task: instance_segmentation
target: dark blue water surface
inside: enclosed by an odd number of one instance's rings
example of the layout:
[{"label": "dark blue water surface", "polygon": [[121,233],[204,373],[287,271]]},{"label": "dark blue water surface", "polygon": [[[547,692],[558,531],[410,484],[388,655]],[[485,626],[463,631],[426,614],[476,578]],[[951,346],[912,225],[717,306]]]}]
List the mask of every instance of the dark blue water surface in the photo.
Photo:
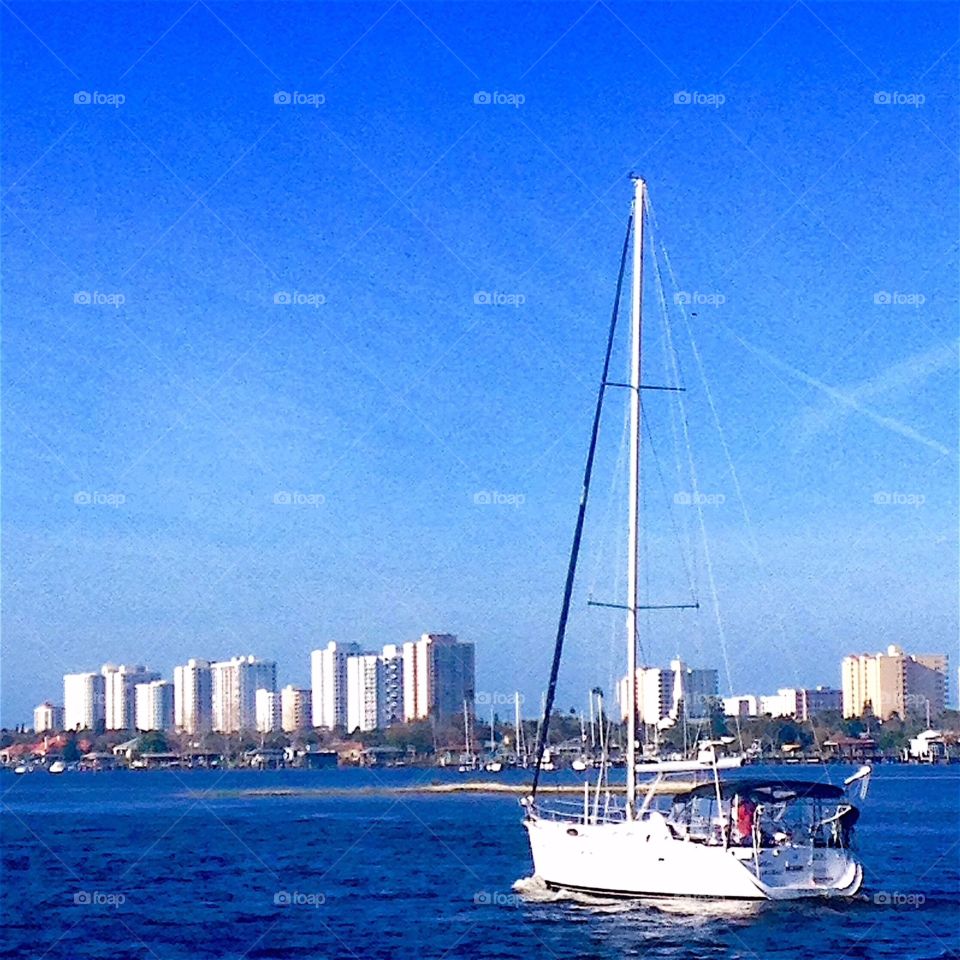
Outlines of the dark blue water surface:
[{"label": "dark blue water surface", "polygon": [[[196,958],[416,958],[745,957],[913,958],[960,957],[960,768],[878,767],[858,832],[868,877],[863,899],[843,904],[739,906],[717,910],[685,904],[629,905],[518,896],[511,887],[532,868],[515,796],[370,794],[363,787],[393,788],[441,779],[439,772],[414,770],[297,772],[168,772],[3,776],[3,957],[192,960]],[[239,796],[233,790],[350,787],[349,795]],[[803,775],[842,777],[850,769],[802,770]]]}]

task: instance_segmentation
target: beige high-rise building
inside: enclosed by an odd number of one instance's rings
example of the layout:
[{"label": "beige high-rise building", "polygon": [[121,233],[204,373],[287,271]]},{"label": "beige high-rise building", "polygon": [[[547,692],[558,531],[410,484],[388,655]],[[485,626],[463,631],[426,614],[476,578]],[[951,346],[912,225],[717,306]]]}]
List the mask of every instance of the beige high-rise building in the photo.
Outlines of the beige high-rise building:
[{"label": "beige high-rise building", "polygon": [[305,730],[310,726],[311,716],[311,691],[288,685],[281,690],[281,724],[283,732],[295,732]]},{"label": "beige high-rise building", "polygon": [[927,712],[933,717],[941,713],[945,708],[948,665],[948,656],[938,654],[905,654],[900,647],[891,644],[885,653],[851,655],[844,658],[841,665],[843,714],[845,718],[860,717],[869,711],[883,721],[894,715],[904,718],[909,714],[923,714]]},{"label": "beige high-rise building", "polygon": [[34,709],[33,733],[57,732],[63,729],[63,708],[45,700]]}]

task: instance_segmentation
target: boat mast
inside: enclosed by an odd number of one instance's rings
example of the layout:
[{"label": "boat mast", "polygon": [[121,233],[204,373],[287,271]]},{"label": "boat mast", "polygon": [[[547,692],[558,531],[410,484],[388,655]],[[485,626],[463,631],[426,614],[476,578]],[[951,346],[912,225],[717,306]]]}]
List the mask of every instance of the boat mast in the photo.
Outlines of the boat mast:
[{"label": "boat mast", "polygon": [[628,687],[626,817],[633,820],[636,810],[636,762],[637,646],[639,503],[641,417],[640,401],[641,329],[644,206],[645,182],[640,177],[634,177],[634,223],[631,314],[630,410],[629,511],[628,517],[627,650]]}]

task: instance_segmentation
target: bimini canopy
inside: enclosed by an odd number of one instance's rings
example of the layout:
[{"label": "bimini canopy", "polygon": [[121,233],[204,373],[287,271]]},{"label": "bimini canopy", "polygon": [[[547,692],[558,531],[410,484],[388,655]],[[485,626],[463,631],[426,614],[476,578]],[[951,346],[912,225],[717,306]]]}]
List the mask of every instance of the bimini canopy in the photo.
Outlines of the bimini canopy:
[{"label": "bimini canopy", "polygon": [[[826,783],[795,780],[774,780],[745,779],[727,781],[720,784],[721,798],[730,799],[737,795],[757,803],[786,802],[801,799],[830,800],[839,800],[845,795],[842,787]],[[716,797],[716,785],[711,782],[705,782],[693,788],[674,795],[674,800],[680,802],[699,797]]]}]

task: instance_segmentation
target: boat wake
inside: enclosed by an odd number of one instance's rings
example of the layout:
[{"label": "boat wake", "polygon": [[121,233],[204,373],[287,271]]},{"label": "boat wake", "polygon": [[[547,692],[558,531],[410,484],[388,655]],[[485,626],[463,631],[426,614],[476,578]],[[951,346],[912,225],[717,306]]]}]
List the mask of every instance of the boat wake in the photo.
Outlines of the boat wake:
[{"label": "boat wake", "polygon": [[535,875],[518,879],[512,886],[513,891],[530,903],[566,903],[590,908],[595,911],[605,913],[652,912],[672,915],[686,919],[706,921],[719,919],[742,920],[754,918],[767,906],[766,901],[738,901],[687,897],[679,898],[655,898],[651,897],[632,899],[614,898],[574,891],[552,889],[539,877]]}]

